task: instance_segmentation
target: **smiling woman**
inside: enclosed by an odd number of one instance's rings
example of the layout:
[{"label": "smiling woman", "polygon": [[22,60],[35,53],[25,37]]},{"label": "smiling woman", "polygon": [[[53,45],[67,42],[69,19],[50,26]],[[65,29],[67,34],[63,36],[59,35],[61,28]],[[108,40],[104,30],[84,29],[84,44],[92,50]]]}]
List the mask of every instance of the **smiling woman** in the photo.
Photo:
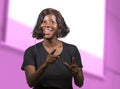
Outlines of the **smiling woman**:
[{"label": "smiling woman", "polygon": [[[34,40],[30,39],[30,37],[28,35],[23,35],[27,33],[31,33],[32,29],[30,29],[34,27],[34,24],[36,22],[36,18],[39,12],[42,8],[45,8],[49,6],[51,7],[57,8],[58,10],[60,10],[64,15],[66,18],[66,22],[70,25],[70,27],[72,29],[70,34],[68,36],[68,37],[62,40],[68,41],[67,42],[71,42],[71,41],[74,42],[81,49],[88,52],[88,53],[91,53],[91,54],[95,55],[101,59],[103,59],[103,44],[104,41],[104,0],[84,0],[84,1],[79,1],[80,0],[74,1],[73,0],[68,3],[67,1],[64,1],[64,0],[57,0],[57,1],[50,2],[49,0],[42,1],[42,4],[40,4],[41,2],[39,0],[36,0],[36,2],[30,1],[29,0],[23,1],[22,0],[20,1],[19,0],[18,1],[12,0],[10,2],[10,9],[9,9],[9,20],[8,23],[9,23],[7,27],[9,28],[7,29],[7,37],[6,37],[6,41],[9,45],[19,48],[19,49],[24,50],[25,48],[28,47],[29,45],[32,45],[34,43]],[[14,24],[16,23],[16,25],[14,26],[15,27],[13,30],[16,28],[15,26],[19,27],[17,29],[19,29],[21,26],[19,26],[19,24],[22,25],[23,28],[21,29],[21,30],[17,30],[16,35],[18,36],[17,38],[14,38],[14,36],[11,36],[13,34],[11,30],[8,29],[11,27],[11,29],[13,28],[11,24],[13,23]],[[29,43],[26,43],[26,45],[22,43],[26,42],[27,40],[30,40]],[[23,36],[22,38],[19,38],[19,34]],[[75,6],[74,7],[71,7],[73,5],[73,3],[75,3]],[[71,13],[71,11],[74,11],[74,13]],[[67,8],[65,3],[67,3]],[[29,39],[24,39],[24,37]],[[21,32],[22,29],[23,29],[23,31]],[[26,4],[27,4],[27,7],[26,7]],[[17,23],[18,23],[18,26],[17,26]],[[13,41],[13,42],[10,42],[10,41]],[[28,2],[30,3],[28,4]],[[61,5],[63,6],[61,7]],[[75,13],[77,13],[76,15]],[[24,28],[26,29],[24,30]],[[22,33],[24,31],[24,33]],[[19,33],[18,35],[17,33]],[[15,42],[13,40],[15,40]],[[27,13],[26,13],[27,10]],[[66,11],[67,11],[67,14]],[[20,32],[17,31],[20,31]],[[17,21],[17,23],[16,22]]]},{"label": "smiling woman", "polygon": [[21,69],[25,71],[27,81],[28,85],[34,89],[73,89],[72,82],[72,77],[74,80],[74,82],[76,86],[81,87],[83,86],[84,78],[82,67],[83,67],[80,54],[76,46],[75,45],[66,43],[58,39],[58,38],[62,37],[61,38],[65,37],[69,33],[69,29],[61,14],[58,10],[50,8],[45,8],[47,9],[42,10],[40,14],[39,15],[37,22],[33,31],[33,37],[37,38],[38,39],[43,39],[43,41],[29,47],[25,50],[24,54],[24,58],[23,63]]},{"label": "smiling woman", "polygon": [[[103,59],[104,31],[104,6],[105,8],[104,0],[75,0],[77,1],[72,0],[68,2],[67,0],[57,0],[55,1],[45,0],[41,2],[40,0],[33,1],[31,0],[10,0],[10,2],[9,7],[10,5],[9,11],[7,25],[6,37],[5,44],[6,44],[16,49],[23,51],[29,46],[41,41],[42,40],[36,40],[31,38],[31,36],[32,28],[33,28],[36,21],[36,17],[38,16],[39,11],[40,11],[44,8],[49,7],[53,7],[61,11],[64,16],[66,19],[67,24],[69,25],[71,30],[70,31],[69,35],[67,37],[60,39],[69,43],[74,43],[79,49],[80,52],[81,50],[81,56],[83,60],[84,70],[89,73],[99,76],[103,76]],[[73,7],[73,3],[75,4]],[[67,7],[66,5],[67,2]],[[27,4],[27,8],[26,6]]]}]

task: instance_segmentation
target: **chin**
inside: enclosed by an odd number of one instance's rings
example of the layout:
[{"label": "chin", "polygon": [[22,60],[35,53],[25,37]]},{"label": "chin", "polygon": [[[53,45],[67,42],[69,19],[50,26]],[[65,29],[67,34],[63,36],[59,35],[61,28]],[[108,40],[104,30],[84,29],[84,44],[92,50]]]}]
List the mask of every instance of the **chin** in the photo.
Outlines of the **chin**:
[{"label": "chin", "polygon": [[55,37],[52,35],[48,35],[43,37],[46,39],[53,39]]},{"label": "chin", "polygon": [[51,37],[44,37],[44,39],[51,40],[53,38]]}]

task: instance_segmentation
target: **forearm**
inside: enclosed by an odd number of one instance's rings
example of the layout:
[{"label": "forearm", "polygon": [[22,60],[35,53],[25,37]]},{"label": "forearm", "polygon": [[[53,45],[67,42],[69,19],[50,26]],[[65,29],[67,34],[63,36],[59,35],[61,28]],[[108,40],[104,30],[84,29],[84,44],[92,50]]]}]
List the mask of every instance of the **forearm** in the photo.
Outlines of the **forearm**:
[{"label": "forearm", "polygon": [[40,79],[44,72],[48,66],[49,65],[45,63],[41,65],[36,71],[37,72],[31,73],[29,73],[28,77],[27,81],[28,79],[28,83],[30,87],[32,87],[37,83],[39,83],[37,82],[41,80]]},{"label": "forearm", "polygon": [[83,87],[82,86],[84,82],[84,78],[83,73],[81,68],[79,71],[79,72],[74,75],[74,80],[75,84],[79,87]]},{"label": "forearm", "polygon": [[41,77],[48,66],[49,64],[54,63],[55,63],[55,62],[58,58],[58,56],[53,55],[55,51],[54,49],[52,53],[51,51],[51,54],[48,55],[45,62],[35,71],[35,69],[33,73],[29,73],[30,75],[28,79],[29,80],[28,83],[31,88],[33,86],[40,81]]}]

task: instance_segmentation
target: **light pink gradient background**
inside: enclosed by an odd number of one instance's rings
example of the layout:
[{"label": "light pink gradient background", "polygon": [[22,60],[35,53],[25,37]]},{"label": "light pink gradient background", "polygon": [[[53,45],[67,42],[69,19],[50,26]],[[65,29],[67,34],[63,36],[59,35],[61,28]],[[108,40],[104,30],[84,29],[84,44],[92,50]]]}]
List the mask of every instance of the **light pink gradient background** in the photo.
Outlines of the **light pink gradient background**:
[{"label": "light pink gradient background", "polygon": [[[67,11],[67,17],[66,19],[70,19],[70,18],[71,12],[70,12],[67,10],[71,9],[70,11],[74,10],[74,13],[76,13],[79,15],[75,16],[76,17],[80,16],[79,17],[80,21],[78,20],[79,22],[76,21],[78,18],[74,18],[76,23],[69,23],[70,27],[70,34],[65,38],[59,40],[63,40],[66,42],[74,44],[78,47],[80,51],[83,64],[84,65],[83,70],[92,74],[103,77],[103,55],[103,45],[104,35],[103,37],[104,31],[104,2],[103,0],[99,1],[99,3],[102,3],[95,8],[97,9],[90,10],[98,4],[98,2],[94,4],[93,5],[93,6],[89,11],[87,7],[81,5],[86,3],[84,1],[80,2],[75,2],[77,5],[75,6],[79,6],[79,4],[77,3],[80,3],[82,10],[78,11],[80,9],[76,9],[76,7],[72,8],[70,8],[69,4],[66,10],[61,10],[63,11]],[[21,0],[20,2],[18,1],[16,2],[11,0],[9,4],[8,10],[9,14],[8,12],[7,24],[5,40],[4,45],[6,45],[22,51],[23,51],[28,47],[31,45],[35,44],[35,39],[34,39],[30,36],[33,34],[31,34],[33,26],[29,25],[27,25],[35,21],[30,19],[34,19],[37,18],[30,14],[33,14],[28,11],[29,9],[31,10],[34,8],[29,7],[30,3],[30,1],[28,5],[29,8],[27,9],[24,7],[24,4],[25,6],[27,1],[21,1],[25,3],[21,5],[23,6],[21,7],[20,8]],[[50,1],[48,0],[47,2],[47,0],[44,2],[42,1],[43,6],[46,7],[50,5],[45,3]],[[52,8],[53,6],[57,8],[58,5],[57,1],[55,2],[54,0],[54,4],[51,5]],[[61,0],[59,2],[60,5],[59,9],[62,8],[64,8],[65,9],[64,5],[66,6],[66,4],[64,4],[63,7],[61,7],[61,2],[65,2]],[[36,2],[33,2],[33,7],[39,6],[35,4]],[[89,15],[85,15],[83,14],[87,14],[90,12],[94,12]],[[44,8],[41,5],[39,10],[37,11],[39,12],[41,8]],[[87,13],[84,13],[84,10],[88,10]],[[30,18],[27,20],[25,20],[25,18]],[[82,29],[80,30],[73,30],[75,29]],[[74,17],[74,15],[72,13],[72,17]],[[91,3],[94,1],[95,0],[92,0]],[[90,18],[95,18],[93,19],[88,19]],[[72,22],[74,22],[74,21],[72,18]],[[88,28],[84,28],[86,27],[86,24]],[[69,3],[73,3],[74,2],[69,2]],[[96,11],[96,10],[100,10],[97,12]],[[97,17],[96,13],[97,14],[99,15]],[[93,24],[88,24],[88,23],[92,23]],[[53,5],[56,3],[57,5]],[[35,13],[34,11],[34,14],[36,14],[37,12]],[[83,23],[86,22],[87,20],[87,23]],[[39,2],[39,1],[37,2],[38,4]],[[25,8],[25,10],[22,9]],[[30,15],[31,17],[31,18],[29,17]],[[92,30],[93,28],[94,30],[94,31]],[[100,7],[101,4],[101,9]],[[36,10],[35,7],[34,9]],[[22,12],[19,11],[24,11]],[[23,15],[26,14],[25,16]],[[88,43],[85,42],[90,42]],[[40,7],[36,7],[38,8]],[[82,16],[81,14],[82,12]],[[100,12],[100,16],[99,14]],[[99,16],[99,20],[98,18]],[[27,10],[27,13],[26,12]],[[25,17],[26,16],[28,17]],[[82,26],[79,26],[80,25]],[[75,28],[72,28],[73,27]],[[96,30],[97,29],[99,30]],[[78,33],[75,33],[76,32]],[[94,39],[95,38],[97,39]]]},{"label": "light pink gradient background", "polygon": [[[120,36],[119,38],[120,30],[120,14],[119,9],[120,11],[120,5],[119,7],[120,1],[118,0],[106,0],[106,7],[105,9],[106,13],[105,18],[106,16],[105,23],[105,29],[104,52],[104,63],[101,68],[103,67],[104,76],[103,77],[97,76],[88,72],[84,71],[85,79],[84,86],[80,89],[120,89],[120,84],[119,86],[120,80],[120,64],[119,66],[120,58],[120,46],[119,48],[120,42]],[[0,43],[1,41],[0,48],[0,61],[1,59],[0,66],[0,88],[3,89],[29,89],[27,85],[26,85],[24,73],[20,70],[21,65],[23,58],[23,51],[15,48],[13,48],[4,44],[3,43],[5,39],[5,35],[7,23],[7,10],[8,0],[0,0]],[[92,63],[95,63],[95,61],[92,62],[84,65],[84,66],[89,64],[92,68]],[[87,55],[86,58],[90,57],[92,55]],[[100,70],[96,71],[99,75],[99,71]],[[78,89],[78,87],[74,86],[76,88],[74,89]],[[82,54],[80,55],[84,55],[82,51],[81,50]],[[97,62],[96,65],[99,65]],[[11,36],[15,36],[14,34]],[[25,29],[30,29],[28,28],[27,28]]]}]

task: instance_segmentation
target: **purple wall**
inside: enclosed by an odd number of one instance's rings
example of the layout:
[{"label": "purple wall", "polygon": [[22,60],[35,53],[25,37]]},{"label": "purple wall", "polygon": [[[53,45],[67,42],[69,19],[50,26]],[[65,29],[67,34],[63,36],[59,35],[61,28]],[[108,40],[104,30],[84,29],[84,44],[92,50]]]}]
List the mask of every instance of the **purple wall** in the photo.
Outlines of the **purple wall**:
[{"label": "purple wall", "polygon": [[[120,42],[119,36],[120,32],[120,8],[119,3],[120,5],[120,0],[106,0],[106,13],[105,32],[105,37],[104,60],[104,74],[105,74],[103,78],[95,76],[91,74],[85,72],[85,79],[84,86],[80,89],[120,89],[120,68],[119,62],[120,64],[120,46],[119,48]],[[6,27],[5,23],[6,21],[6,11],[7,9],[5,8],[7,5],[6,1],[8,0],[0,0],[0,43],[1,41],[0,48],[0,84],[0,88],[3,89],[29,89],[27,85],[26,85],[24,73],[20,70],[20,68],[22,61],[23,56],[23,52],[20,51],[6,46],[2,44],[2,41],[5,36],[3,35]]]},{"label": "purple wall", "polygon": [[[2,34],[5,34],[6,24],[7,19],[6,21],[7,18],[6,18],[8,10],[7,12],[8,2],[8,0],[0,0],[0,33],[0,40],[5,40],[5,36],[2,36]],[[3,30],[1,30],[1,29],[5,29]]]}]

